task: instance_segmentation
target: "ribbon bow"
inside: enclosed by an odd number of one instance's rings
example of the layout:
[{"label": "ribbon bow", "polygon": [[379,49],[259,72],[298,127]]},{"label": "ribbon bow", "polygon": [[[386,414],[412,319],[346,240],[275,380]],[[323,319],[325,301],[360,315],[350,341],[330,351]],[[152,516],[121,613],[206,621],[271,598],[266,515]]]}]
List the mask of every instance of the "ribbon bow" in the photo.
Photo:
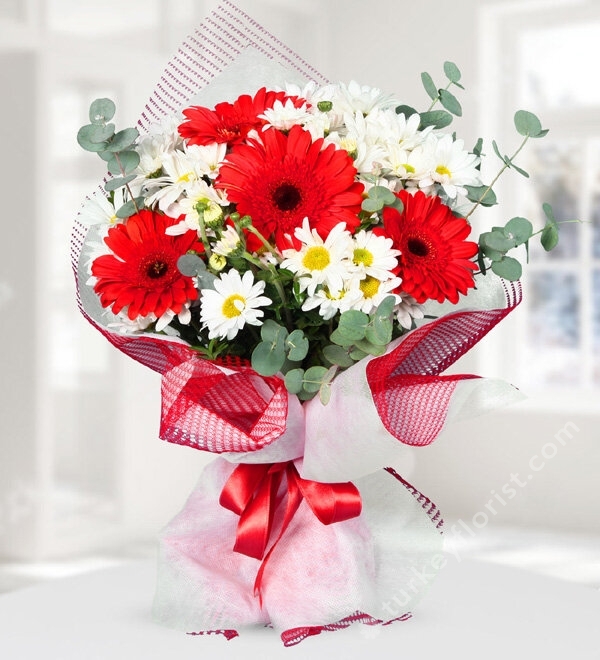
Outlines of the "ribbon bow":
[{"label": "ribbon bow", "polygon": [[[271,464],[241,464],[236,467],[225,484],[220,496],[220,504],[240,517],[237,527],[234,551],[262,560],[254,585],[254,593],[258,594],[262,605],[261,588],[264,570],[269,557],[284,533],[304,498],[320,523],[327,525],[356,517],[360,514],[362,505],[359,491],[353,483],[324,483],[302,479],[292,461]],[[283,500],[278,500],[278,494],[284,475],[287,479],[286,507],[279,535],[266,553],[273,523],[274,513]]]}]

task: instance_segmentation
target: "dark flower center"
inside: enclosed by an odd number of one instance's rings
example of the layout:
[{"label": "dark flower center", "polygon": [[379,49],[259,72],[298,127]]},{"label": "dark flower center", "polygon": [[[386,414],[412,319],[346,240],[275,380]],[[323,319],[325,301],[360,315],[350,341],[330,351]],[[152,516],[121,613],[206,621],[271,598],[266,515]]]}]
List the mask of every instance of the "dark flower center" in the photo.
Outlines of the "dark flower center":
[{"label": "dark flower center", "polygon": [[280,211],[292,211],[299,205],[302,200],[301,194],[297,187],[292,184],[287,183],[283,183],[276,188],[273,193],[272,196],[273,201]]},{"label": "dark flower center", "polygon": [[408,238],[407,245],[408,251],[412,254],[419,257],[425,257],[429,255],[430,251],[429,245],[420,238],[416,237]]},{"label": "dark flower center", "polygon": [[167,272],[169,268],[168,264],[164,261],[160,260],[153,260],[146,268],[146,274],[149,278],[154,279],[158,279],[164,276]]}]

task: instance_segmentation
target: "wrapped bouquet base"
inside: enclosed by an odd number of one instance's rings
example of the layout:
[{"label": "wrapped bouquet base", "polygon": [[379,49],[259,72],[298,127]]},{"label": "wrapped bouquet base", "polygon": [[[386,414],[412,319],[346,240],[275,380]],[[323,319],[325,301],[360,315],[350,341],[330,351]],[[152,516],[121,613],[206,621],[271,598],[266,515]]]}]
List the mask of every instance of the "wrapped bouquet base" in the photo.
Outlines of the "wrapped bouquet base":
[{"label": "wrapped bouquet base", "polygon": [[[235,466],[223,459],[217,459],[208,466],[182,512],[168,525],[161,535],[158,581],[154,612],[158,621],[183,631],[239,630],[251,625],[273,625],[288,645],[320,630],[344,627],[351,621],[385,623],[407,614],[424,593],[440,565],[441,555],[440,517],[435,507],[392,473],[382,470],[354,481],[363,499],[361,516],[331,525],[323,525],[304,500],[265,565],[259,598],[254,587],[261,562],[232,550],[239,516],[219,505],[219,497]],[[276,514],[274,537],[282,523],[285,507],[283,502]],[[284,483],[278,497],[285,498]]]}]

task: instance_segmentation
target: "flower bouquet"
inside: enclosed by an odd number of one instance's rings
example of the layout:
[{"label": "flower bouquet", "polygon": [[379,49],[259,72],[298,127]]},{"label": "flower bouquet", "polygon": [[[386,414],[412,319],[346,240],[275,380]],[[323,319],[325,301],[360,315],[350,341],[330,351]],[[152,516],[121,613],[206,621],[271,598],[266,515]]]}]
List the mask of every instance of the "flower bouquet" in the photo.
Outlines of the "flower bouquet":
[{"label": "flower bouquet", "polygon": [[[392,469],[406,447],[430,444],[453,418],[479,413],[519,397],[506,383],[464,375],[440,375],[520,302],[520,262],[506,254],[533,237],[532,223],[521,217],[474,237],[469,220],[475,210],[495,203],[494,191],[481,178],[482,141],[471,151],[446,128],[462,108],[451,88],[462,88],[460,71],[453,63],[445,62],[446,87],[438,88],[429,74],[421,74],[431,107],[421,113],[394,96],[356,82],[331,84],[228,2],[223,2],[171,60],[137,127],[115,131],[113,102],[99,98],[90,107],[90,121],[78,134],[79,145],[106,160],[109,174],[102,188],[85,201],[73,234],[73,260],[82,312],[117,348],[162,374],[161,439],[220,455],[206,469],[184,508],[162,533],[155,610],[158,620],[188,632],[221,632],[231,637],[246,626],[261,624],[279,629],[287,646],[324,630],[336,630],[357,621],[373,625],[406,618],[428,586],[428,578],[443,566],[438,508]],[[514,122],[524,141],[546,134],[535,115],[520,110]],[[557,226],[548,207],[548,223],[539,233],[547,250],[556,243]],[[493,143],[502,168],[525,173]]]}]

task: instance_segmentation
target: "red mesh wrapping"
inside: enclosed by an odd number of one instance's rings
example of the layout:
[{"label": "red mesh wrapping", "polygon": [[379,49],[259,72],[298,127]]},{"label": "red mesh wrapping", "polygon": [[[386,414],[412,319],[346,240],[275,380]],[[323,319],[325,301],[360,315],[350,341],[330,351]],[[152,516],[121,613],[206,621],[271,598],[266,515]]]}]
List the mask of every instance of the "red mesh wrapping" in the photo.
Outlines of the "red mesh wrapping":
[{"label": "red mesh wrapping", "polygon": [[432,443],[443,427],[452,395],[461,380],[477,378],[471,375],[438,376],[478,342],[521,301],[521,284],[506,282],[505,287],[507,306],[503,309],[468,311],[460,311],[446,315],[411,332],[397,348],[385,356],[372,360],[366,367],[367,378],[378,413],[385,427],[394,437],[408,445],[422,446]]}]

